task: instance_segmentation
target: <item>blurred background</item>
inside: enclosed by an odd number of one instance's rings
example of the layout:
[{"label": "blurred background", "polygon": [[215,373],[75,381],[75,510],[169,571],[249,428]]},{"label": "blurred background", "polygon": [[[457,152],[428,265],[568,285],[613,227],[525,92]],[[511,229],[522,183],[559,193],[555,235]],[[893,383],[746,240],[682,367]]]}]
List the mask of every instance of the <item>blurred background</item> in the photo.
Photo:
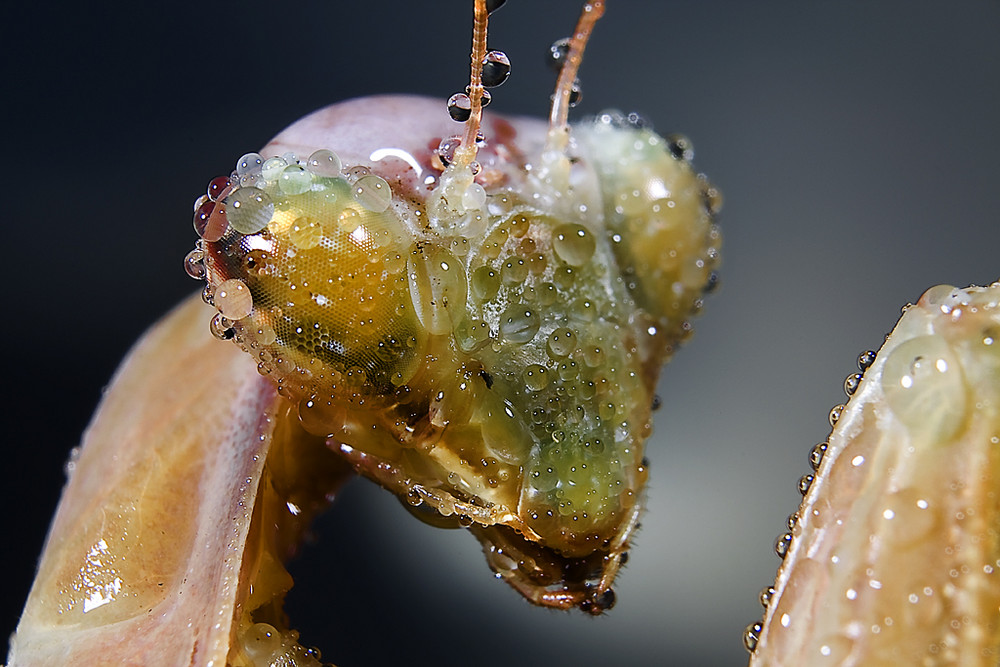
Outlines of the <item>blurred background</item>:
[{"label": "blurred background", "polygon": [[[827,411],[843,400],[842,383],[862,349],[877,348],[905,305],[932,284],[990,283],[1000,275],[1000,3],[995,0],[786,2],[612,0],[585,56],[578,118],[611,107],[642,112],[661,133],[681,131],[693,140],[696,163],[725,193],[722,283],[696,325],[696,336],[664,372],[656,433],[648,448],[652,471],[644,526],[616,587],[619,605],[603,619],[536,609],[491,576],[472,536],[418,524],[393,497],[366,482],[354,482],[318,527],[317,540],[292,567],[305,583],[291,592],[289,611],[304,640],[341,665],[659,664],[729,665],[745,663],[742,628],[762,613],[756,597],[780,564],[771,547],[800,498],[795,483],[808,468],[807,453],[828,434]],[[466,86],[472,2],[199,2],[180,0],[168,3],[16,3],[3,25],[7,185],[4,191],[4,314],[6,455],[3,477],[5,584],[0,600],[0,633],[13,632],[63,480],[63,466],[119,360],[142,331],[198,285],[183,274],[181,259],[192,245],[191,204],[209,180],[300,116],[331,102],[371,93],[412,92],[444,98]],[[493,111],[544,116],[555,77],[543,61],[550,43],[572,31],[580,2],[510,0],[492,19],[490,45],[511,56],[513,77],[494,93]]]}]

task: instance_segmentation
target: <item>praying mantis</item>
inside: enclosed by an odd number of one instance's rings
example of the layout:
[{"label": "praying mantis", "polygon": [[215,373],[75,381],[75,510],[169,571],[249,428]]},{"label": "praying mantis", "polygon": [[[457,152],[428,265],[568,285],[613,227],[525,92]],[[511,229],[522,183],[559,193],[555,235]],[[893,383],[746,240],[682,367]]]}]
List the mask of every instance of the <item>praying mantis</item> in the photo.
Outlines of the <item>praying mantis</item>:
[{"label": "praying mantis", "polygon": [[[377,510],[354,547],[343,547],[348,580],[386,580],[390,594],[363,589],[355,603],[331,605],[338,588],[310,604],[323,611],[293,613],[298,628],[311,616],[319,617],[311,635],[356,636],[357,625],[388,626],[383,604],[373,613],[360,609],[372,597],[399,596],[406,600],[489,598],[484,616],[507,637],[536,637],[533,655],[593,655],[600,649],[652,663],[664,655],[704,664],[743,661],[739,638],[744,623],[760,614],[755,594],[774,574],[770,545],[798,500],[794,481],[808,469],[806,454],[825,434],[825,411],[841,400],[839,385],[860,349],[877,347],[900,307],[933,283],[984,283],[996,278],[996,205],[997,93],[988,86],[999,56],[987,30],[997,25],[997,6],[974,2],[924,25],[911,4],[867,9],[864,21],[842,9],[797,16],[792,6],[662,8],[613,5],[586,58],[582,112],[613,106],[641,109],[662,131],[682,130],[694,139],[697,166],[709,172],[728,198],[723,222],[727,240],[722,289],[710,299],[694,340],[674,361],[659,389],[664,401],[649,451],[653,478],[644,528],[618,589],[620,605],[597,623],[531,611],[485,576],[473,543],[400,520],[397,529],[380,528],[402,514],[389,498],[350,489],[344,514]],[[36,127],[57,134],[46,154],[99,155],[114,177],[99,196],[100,219],[85,225],[88,251],[52,249],[66,273],[40,276],[21,317],[42,322],[43,347],[80,345],[60,366],[24,369],[26,404],[10,411],[36,426],[64,411],[37,397],[54,394],[55,372],[63,386],[88,387],[91,405],[128,341],[191,287],[170,263],[179,253],[158,250],[171,237],[182,253],[190,241],[186,226],[148,220],[170,201],[183,214],[204,178],[286,122],[339,94],[326,81],[301,102],[273,93],[288,112],[276,121],[252,121],[266,108],[258,94],[285,76],[315,78],[312,63],[343,56],[345,77],[356,86],[342,96],[406,87],[447,97],[464,73],[458,65],[447,75],[444,62],[460,63],[467,46],[466,16],[439,16],[399,3],[329,55],[317,45],[309,58],[243,70],[224,54],[285,48],[280,37],[250,47],[239,36],[254,28],[254,11],[211,21],[234,34],[205,40],[200,59],[219,65],[182,71],[192,121],[223,96],[218,122],[193,141],[158,118],[147,131],[159,152],[134,136],[108,140],[110,121],[96,134],[71,140],[38,119]],[[515,75],[495,98],[509,110],[542,113],[550,81],[531,94],[512,87],[538,69],[526,62],[565,31],[577,3],[551,3],[560,28],[534,39],[544,20],[511,2],[497,17],[492,40],[514,60]],[[458,661],[476,646],[489,648],[477,663],[503,659],[496,638],[403,601],[394,627],[435,634]],[[385,65],[377,65],[370,35],[386,31],[390,45],[397,25],[426,25],[429,72],[418,72],[387,48]],[[48,189],[31,201],[57,201],[38,214],[56,225],[81,199]],[[94,369],[98,320],[115,321],[117,349]],[[19,504],[54,503],[57,478],[43,497],[20,475],[13,482]],[[58,426],[61,457],[75,441],[89,407],[82,406],[73,426]],[[45,520],[42,516],[19,568],[18,578],[28,581]],[[14,470],[46,468],[36,447],[16,451]],[[379,647],[360,642],[330,656],[347,665]],[[955,36],[954,49],[919,58],[922,43]],[[98,62],[109,67],[123,59],[126,43],[109,44]],[[360,553],[379,554],[374,575],[356,575]],[[162,254],[170,268],[144,279],[141,270]],[[151,84],[130,74],[115,82],[124,90]],[[321,530],[317,550],[331,548],[323,535],[349,529],[343,524]],[[142,156],[120,153],[123,144],[142,146]],[[170,295],[150,296],[165,281],[173,286]],[[149,241],[137,236],[139,224],[156,233]],[[470,561],[469,574],[452,574],[460,561]],[[76,323],[71,335],[55,323],[63,319]],[[649,44],[649,55],[621,44]],[[576,639],[551,639],[575,628]],[[416,656],[389,652],[382,661]],[[24,276],[38,259],[25,256]],[[377,546],[388,532],[394,546]],[[263,132],[257,138],[229,127]],[[207,19],[182,12],[188,22]]]}]

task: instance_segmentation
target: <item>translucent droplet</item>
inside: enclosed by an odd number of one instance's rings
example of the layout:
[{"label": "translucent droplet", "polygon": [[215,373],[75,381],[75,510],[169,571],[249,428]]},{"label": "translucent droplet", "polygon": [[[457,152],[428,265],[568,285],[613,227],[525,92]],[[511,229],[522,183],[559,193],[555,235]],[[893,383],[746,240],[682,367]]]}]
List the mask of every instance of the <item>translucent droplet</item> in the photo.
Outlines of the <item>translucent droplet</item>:
[{"label": "translucent droplet", "polygon": [[235,333],[231,322],[220,313],[216,313],[210,322],[209,329],[213,336],[220,340],[230,340],[234,337]]},{"label": "translucent droplet", "polygon": [[353,184],[353,197],[363,207],[374,212],[381,212],[386,210],[391,202],[392,194],[389,184],[382,178],[372,173],[361,177]]},{"label": "translucent droplet", "polygon": [[861,373],[854,373],[849,375],[845,378],[844,387],[845,394],[848,396],[852,396],[856,392],[862,378]]},{"label": "translucent droplet", "polygon": [[576,349],[577,343],[577,337],[575,332],[568,328],[564,327],[556,328],[549,336],[547,343],[547,348],[549,352],[553,357],[558,358],[566,357]]},{"label": "translucent droplet", "polygon": [[245,235],[257,233],[266,227],[274,213],[274,205],[269,195],[261,189],[249,187],[251,188],[240,188],[230,193],[225,200],[225,214],[230,226],[238,232]]},{"label": "translucent droplet", "polygon": [[903,342],[890,353],[883,368],[881,382],[889,406],[914,437],[927,441],[941,444],[955,436],[966,421],[968,407],[967,388],[957,357],[943,338],[936,335],[925,335]]},{"label": "translucent droplet", "polygon": [[263,160],[262,156],[255,152],[244,154],[237,162],[236,167],[236,172],[238,176],[245,176],[251,174],[259,173]]},{"label": "translucent droplet", "polygon": [[684,134],[671,134],[666,137],[667,147],[668,150],[675,159],[691,162],[694,158],[694,151],[692,142]]},{"label": "translucent droplet", "polygon": [[523,259],[515,257],[507,260],[501,268],[501,279],[504,284],[510,286],[517,286],[522,285],[527,276],[528,268],[526,263]]},{"label": "translucent droplet", "polygon": [[715,215],[719,214],[724,204],[724,197],[722,192],[718,187],[709,184],[704,190],[703,193],[705,204],[710,214]]},{"label": "translucent droplet", "polygon": [[595,252],[596,244],[594,235],[586,228],[578,224],[564,224],[554,230],[553,247],[556,254],[560,259],[571,266],[581,266],[588,262]]},{"label": "translucent droplet", "polygon": [[814,446],[810,452],[809,459],[810,464],[813,470],[818,470],[826,451],[828,447],[828,442],[821,442]]},{"label": "translucent droplet", "polygon": [[484,187],[477,183],[472,183],[465,190],[462,197],[462,204],[466,210],[481,210],[485,204],[487,196]]},{"label": "translucent droplet", "polygon": [[591,345],[584,348],[584,361],[586,365],[592,368],[596,368],[601,366],[604,364],[606,356],[603,350],[597,346]]},{"label": "translucent droplet", "polygon": [[484,346],[490,339],[490,330],[488,324],[482,320],[474,319],[472,320],[466,319],[457,326],[455,330],[455,336],[456,342],[461,350],[467,353],[477,350]]},{"label": "translucent droplet", "polygon": [[447,109],[452,119],[459,122],[466,122],[471,116],[471,112],[472,104],[469,96],[463,93],[456,93],[449,98],[447,104]]},{"label": "translucent droplet", "polygon": [[438,147],[435,152],[440,158],[445,167],[453,162],[456,151],[460,147],[462,142],[461,137],[455,136],[442,139]]},{"label": "translucent droplet", "polygon": [[521,377],[529,391],[537,392],[546,388],[550,384],[550,379],[548,369],[541,365],[537,364],[530,364],[525,369]]},{"label": "translucent droplet", "polygon": [[859,369],[863,372],[874,363],[876,357],[876,353],[870,349],[861,353],[858,358],[858,363]]},{"label": "translucent droplet", "polygon": [[501,51],[494,50],[487,53],[483,60],[482,75],[482,85],[486,87],[495,87],[504,83],[510,75],[511,67],[510,62],[506,54]]},{"label": "translucent droplet", "polygon": [[463,263],[457,260],[448,250],[435,246],[430,246],[410,254],[407,265],[410,296],[417,317],[423,327],[431,334],[445,334],[451,332],[454,326],[465,313],[468,283]]},{"label": "translucent droplet", "polygon": [[491,14],[497,10],[505,4],[506,0],[486,0],[486,9],[488,14]]},{"label": "translucent droplet", "polygon": [[307,160],[307,169],[312,172],[320,176],[331,178],[337,177],[341,174],[342,164],[338,155],[332,151],[327,149],[321,149],[312,153]]},{"label": "translucent droplet", "polygon": [[789,548],[793,537],[791,533],[785,533],[780,536],[777,539],[774,546],[775,552],[782,560],[787,554]]},{"label": "translucent droplet", "polygon": [[835,426],[840,419],[843,414],[844,408],[845,410],[845,405],[841,404],[833,407],[830,411],[828,416],[828,420],[831,427]]},{"label": "translucent droplet", "polygon": [[221,194],[229,184],[229,177],[221,176],[210,181],[206,193],[211,200],[216,201],[220,198]]},{"label": "translucent droplet", "polygon": [[501,278],[497,271],[488,266],[481,266],[473,271],[472,277],[470,283],[474,298],[480,303],[489,301],[495,297],[498,292],[501,282]]},{"label": "translucent droplet", "polygon": [[279,187],[284,194],[291,195],[296,195],[304,193],[308,191],[312,188],[312,172],[306,171],[301,165],[295,164],[286,166],[280,173],[278,181]]},{"label": "translucent droplet", "polygon": [[273,181],[277,179],[285,167],[288,166],[288,162],[282,157],[272,157],[263,162],[261,170],[261,176],[268,181]]},{"label": "translucent droplet", "polygon": [[540,318],[537,312],[525,304],[516,304],[508,308],[501,316],[499,326],[501,337],[512,343],[521,344],[528,342],[534,337],[540,327]]},{"label": "translucent droplet", "polygon": [[558,40],[551,45],[546,59],[550,66],[556,73],[560,72],[565,62],[569,52],[570,38],[564,38]]},{"label": "translucent droplet", "polygon": [[216,287],[214,294],[214,304],[225,318],[232,320],[240,320],[249,315],[253,307],[253,300],[249,289],[241,279],[230,279],[223,282]]},{"label": "translucent droplet", "polygon": [[532,445],[532,439],[528,431],[510,402],[501,398],[494,392],[485,392],[480,417],[483,442],[492,454],[502,461],[512,465],[522,465],[526,459]]},{"label": "translucent droplet", "polygon": [[[205,238],[206,233],[211,235],[215,230],[208,230],[208,224],[212,214],[217,204],[206,196],[204,196],[204,200],[198,199],[201,203],[196,207],[193,219],[193,226],[196,232],[200,237]],[[220,232],[219,237],[207,240],[216,241],[223,235]]]},{"label": "translucent droplet", "polygon": [[288,229],[288,236],[292,243],[299,249],[306,250],[316,247],[322,239],[323,233],[321,225],[315,219],[305,216],[298,216],[291,224]]},{"label": "translucent droplet", "polygon": [[769,585],[762,589],[759,595],[759,600],[762,606],[766,609],[769,605],[776,591],[774,587]]},{"label": "translucent droplet", "polygon": [[194,249],[185,256],[184,265],[186,273],[192,278],[200,280],[204,280],[206,276],[206,268],[204,262],[204,251],[198,249]]},{"label": "translucent droplet", "polygon": [[744,631],[743,638],[743,642],[746,649],[751,652],[755,650],[761,633],[763,629],[761,622],[757,621],[747,625]]},{"label": "translucent droplet", "polygon": [[256,623],[246,631],[243,640],[243,650],[253,659],[269,663],[274,653],[282,647],[282,638],[276,628],[266,623]]},{"label": "translucent droplet", "polygon": [[582,100],[583,95],[582,86],[579,80],[575,79],[571,86],[568,101],[570,107],[576,107]]},{"label": "translucent droplet", "polygon": [[798,489],[800,493],[804,496],[808,491],[814,479],[814,475],[810,474],[806,474],[801,477],[798,483]]}]

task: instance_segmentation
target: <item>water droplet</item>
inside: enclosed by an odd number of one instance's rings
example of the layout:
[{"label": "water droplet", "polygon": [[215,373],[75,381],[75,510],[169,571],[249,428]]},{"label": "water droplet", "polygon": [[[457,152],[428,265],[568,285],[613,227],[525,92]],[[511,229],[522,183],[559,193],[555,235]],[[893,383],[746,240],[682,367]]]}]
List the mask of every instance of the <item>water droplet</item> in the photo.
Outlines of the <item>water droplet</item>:
[{"label": "water droplet", "polygon": [[809,461],[813,470],[818,470],[826,451],[828,447],[828,442],[821,442],[813,447],[809,455]]},{"label": "water droplet", "polygon": [[553,43],[549,48],[546,60],[550,66],[556,73],[560,72],[565,62],[569,52],[570,38],[562,38]]},{"label": "water droplet", "polygon": [[769,605],[776,591],[774,587],[769,585],[762,589],[759,595],[759,600],[762,606],[766,609]]},{"label": "water droplet", "polygon": [[791,533],[784,533],[776,539],[774,547],[775,553],[782,559],[786,556],[793,537]]},{"label": "water droplet", "polygon": [[525,369],[522,375],[522,379],[529,390],[535,392],[543,390],[548,386],[550,381],[548,369],[538,364],[530,364]]},{"label": "water droplet", "polygon": [[284,194],[291,195],[298,195],[309,191],[312,187],[312,172],[306,171],[301,165],[295,164],[289,165],[280,171],[280,175],[278,181],[279,187]]},{"label": "water droplet", "polygon": [[566,357],[576,349],[577,343],[577,337],[575,332],[568,328],[564,327],[556,328],[549,336],[547,343],[547,348],[551,356],[558,358]]},{"label": "water droplet", "polygon": [[214,295],[214,305],[224,317],[230,320],[239,320],[245,318],[252,312],[253,302],[250,291],[244,282],[239,279],[230,279],[223,282],[216,287]]},{"label": "water droplet", "polygon": [[282,648],[282,638],[276,628],[266,623],[256,623],[245,632],[242,649],[249,657],[255,661],[259,659],[270,664],[273,654]]},{"label": "water droplet", "polygon": [[472,104],[469,96],[463,93],[456,93],[449,98],[447,102],[447,109],[452,119],[459,122],[466,122],[471,116],[471,110]]},{"label": "water droplet", "polygon": [[588,262],[595,252],[596,243],[594,235],[581,225],[577,224],[564,224],[554,230],[553,247],[557,256],[568,265],[579,267]]},{"label": "water droplet", "polygon": [[255,152],[244,154],[237,162],[236,167],[237,176],[242,176],[259,173],[263,160],[262,156]]},{"label": "water droplet", "polygon": [[250,187],[236,189],[228,195],[224,201],[226,207],[225,214],[230,226],[238,232],[247,235],[257,233],[266,227],[274,213],[274,204],[267,193],[257,188]]},{"label": "water droplet", "polygon": [[488,324],[482,320],[474,319],[473,320],[465,319],[456,327],[455,332],[456,342],[461,350],[467,353],[477,350],[490,340],[490,330]]},{"label": "water droplet", "polygon": [[355,200],[365,208],[374,212],[381,212],[386,210],[391,202],[392,194],[389,184],[382,178],[373,174],[360,177],[354,184],[353,193]]},{"label": "water droplet", "polygon": [[431,334],[445,334],[451,332],[454,325],[465,312],[467,296],[467,282],[464,264],[460,262],[448,251],[437,246],[430,246],[413,252],[407,261],[407,273],[411,301],[418,319],[425,329]]},{"label": "water droplet", "polygon": [[538,331],[540,324],[540,318],[537,312],[525,304],[516,304],[509,307],[501,316],[499,325],[500,335],[506,340],[512,343],[521,344],[530,341]]},{"label": "water droplet", "polygon": [[845,394],[849,397],[853,395],[857,390],[863,375],[859,373],[854,373],[846,376],[844,383],[844,388]]},{"label": "water droplet", "polygon": [[204,280],[206,276],[206,268],[204,262],[204,252],[199,249],[194,249],[185,256],[184,265],[186,273],[192,278],[200,280]]},{"label": "water droplet", "polygon": [[691,162],[694,158],[694,151],[692,142],[684,134],[671,134],[666,137],[667,147],[668,150],[675,159]]},{"label": "water droplet", "polygon": [[606,356],[603,350],[598,346],[591,345],[585,347],[583,351],[584,355],[584,361],[586,365],[592,368],[596,368],[604,364]]},{"label": "water droplet", "polygon": [[876,353],[870,349],[861,353],[858,358],[858,363],[859,369],[863,372],[873,364],[876,357]]},{"label": "water droplet", "polygon": [[474,270],[470,283],[474,298],[479,302],[487,302],[494,298],[498,292],[501,283],[501,279],[498,272],[488,266],[481,266]]},{"label": "water droplet", "polygon": [[321,225],[314,219],[304,216],[299,216],[292,221],[288,228],[288,235],[291,242],[299,249],[306,250],[316,247],[323,238],[323,233]]},{"label": "water droplet", "polygon": [[500,8],[505,4],[506,0],[486,0],[486,9],[488,14],[491,14],[496,11]]},{"label": "water droplet", "polygon": [[288,166],[288,162],[282,157],[272,157],[264,161],[261,168],[261,176],[268,181],[273,181],[277,179],[285,167]]},{"label": "water droplet", "polygon": [[943,338],[935,335],[925,335],[903,342],[890,352],[883,368],[881,382],[889,406],[914,437],[927,441],[941,444],[955,436],[965,423],[968,409],[967,389],[957,357]]},{"label": "water droplet", "polygon": [[806,474],[801,477],[798,483],[798,489],[800,493],[804,496],[808,491],[814,479],[814,475],[810,474]]},{"label": "water droplet", "polygon": [[229,184],[229,177],[221,176],[210,181],[206,193],[211,200],[216,201],[219,199],[221,194]]},{"label": "water droplet", "polygon": [[527,276],[528,268],[524,260],[518,257],[514,257],[505,261],[501,268],[501,277],[503,284],[511,287],[521,285]]},{"label": "water droplet", "polygon": [[753,652],[756,647],[763,629],[761,622],[756,621],[747,625],[744,631],[743,638],[743,642],[745,647],[749,652]]},{"label": "water droplet", "polygon": [[487,197],[485,189],[483,186],[477,183],[472,183],[465,190],[462,197],[462,205],[467,210],[481,210],[485,204]]},{"label": "water droplet", "polygon": [[340,176],[342,165],[341,161],[338,155],[332,151],[327,149],[321,149],[312,153],[307,160],[307,169],[312,172],[322,177],[335,178]]},{"label": "water droplet", "polygon": [[496,87],[503,84],[510,75],[511,67],[510,62],[506,54],[501,51],[494,50],[487,53],[483,60],[482,75],[482,85],[486,87]]},{"label": "water droplet", "polygon": [[454,161],[455,152],[461,145],[462,141],[461,137],[453,136],[441,140],[438,147],[435,152],[439,157],[446,167]]},{"label": "water droplet", "polygon": [[571,85],[568,101],[570,107],[576,107],[582,100],[583,95],[582,86],[579,79],[575,79]]},{"label": "water droplet", "polygon": [[220,313],[216,313],[210,322],[210,331],[214,337],[220,340],[230,340],[235,336],[235,332],[230,321]]},{"label": "water droplet", "polygon": [[831,427],[835,426],[840,419],[842,415],[846,405],[841,404],[833,407],[830,411],[828,416],[828,420]]},{"label": "water droplet", "polygon": [[[206,196],[204,196],[204,200],[196,207],[193,219],[193,228],[200,237],[205,238],[206,233],[212,236],[218,230],[214,230],[209,231],[209,221],[214,210],[217,204]],[[218,234],[216,238],[205,239],[213,242],[219,240],[224,232],[224,228]]]}]

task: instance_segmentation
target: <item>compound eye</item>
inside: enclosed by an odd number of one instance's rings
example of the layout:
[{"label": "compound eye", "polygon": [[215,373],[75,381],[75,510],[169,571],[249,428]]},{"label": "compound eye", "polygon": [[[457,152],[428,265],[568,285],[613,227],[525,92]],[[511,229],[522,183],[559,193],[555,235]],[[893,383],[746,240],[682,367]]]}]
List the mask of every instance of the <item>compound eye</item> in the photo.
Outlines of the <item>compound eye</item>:
[{"label": "compound eye", "polygon": [[364,396],[377,397],[406,382],[415,370],[423,337],[409,294],[406,267],[411,237],[390,205],[393,196],[387,181],[361,167],[343,174],[336,154],[323,149],[302,160],[290,154],[265,160],[254,153],[240,159],[235,173],[221,188],[215,180],[215,201],[209,196],[210,211],[196,216],[196,227],[202,235],[207,298],[220,310],[212,329],[223,338],[234,338],[257,359],[261,372],[272,376],[282,393],[292,398],[331,403]]}]

